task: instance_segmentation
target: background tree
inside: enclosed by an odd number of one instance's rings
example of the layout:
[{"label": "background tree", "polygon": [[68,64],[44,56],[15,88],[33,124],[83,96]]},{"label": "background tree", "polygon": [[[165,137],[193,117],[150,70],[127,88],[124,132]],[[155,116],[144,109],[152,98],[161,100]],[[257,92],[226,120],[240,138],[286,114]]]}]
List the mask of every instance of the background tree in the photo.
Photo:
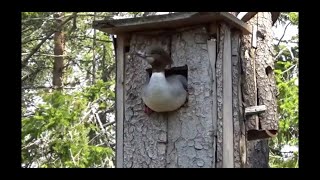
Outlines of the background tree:
[{"label": "background tree", "polygon": [[22,117],[22,155],[22,167],[114,167],[115,129],[114,110],[115,92],[115,70],[114,53],[112,37],[92,29],[92,21],[99,19],[145,16],[155,14],[154,12],[72,12],[22,12],[22,19]]},{"label": "background tree", "polygon": [[113,167],[112,159],[114,155],[114,117],[113,112],[114,96],[114,66],[113,47],[111,39],[100,32],[93,32],[91,26],[92,22],[96,17],[107,18],[114,14],[108,13],[58,13],[48,12],[44,13],[24,12],[22,16],[22,167]]},{"label": "background tree", "polygon": [[280,117],[279,129],[279,133],[277,137],[271,140],[269,144],[270,148],[270,159],[269,163],[271,167],[298,167],[298,149],[297,151],[299,137],[298,114],[298,83],[299,71],[298,73],[299,61],[298,34],[292,36],[290,40],[283,40],[283,38],[287,32],[287,28],[291,25],[295,28],[299,28],[299,14],[296,12],[281,13],[277,26],[284,25],[283,35],[279,39],[275,39],[274,47],[277,53],[274,55],[275,63],[275,71],[278,90],[278,109]]}]

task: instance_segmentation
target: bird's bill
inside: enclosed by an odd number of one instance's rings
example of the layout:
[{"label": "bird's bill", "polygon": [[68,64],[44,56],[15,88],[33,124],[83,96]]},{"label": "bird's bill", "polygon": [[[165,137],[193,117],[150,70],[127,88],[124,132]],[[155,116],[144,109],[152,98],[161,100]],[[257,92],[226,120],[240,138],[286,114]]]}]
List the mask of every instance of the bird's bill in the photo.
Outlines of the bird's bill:
[{"label": "bird's bill", "polygon": [[143,53],[139,51],[135,53],[136,55],[145,60],[150,64],[152,64],[153,63],[155,59],[151,56],[150,56],[145,53]]},{"label": "bird's bill", "polygon": [[149,56],[148,56],[144,59],[150,64],[152,64],[153,63],[155,59],[153,57]]},{"label": "bird's bill", "polygon": [[144,59],[146,58],[146,54],[139,51],[137,52],[132,53]]}]

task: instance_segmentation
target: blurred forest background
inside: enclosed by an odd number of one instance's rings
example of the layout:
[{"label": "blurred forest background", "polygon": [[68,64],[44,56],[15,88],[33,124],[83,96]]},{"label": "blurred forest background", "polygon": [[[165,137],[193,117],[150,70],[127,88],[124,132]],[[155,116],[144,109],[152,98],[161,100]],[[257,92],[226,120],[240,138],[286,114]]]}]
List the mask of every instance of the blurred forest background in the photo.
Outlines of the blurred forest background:
[{"label": "blurred forest background", "polygon": [[[115,155],[115,66],[113,38],[111,35],[92,29],[92,22],[96,20],[147,16],[165,13],[151,12],[22,12],[22,34],[22,52],[21,56],[22,70],[21,84],[22,94],[22,110],[21,149],[22,167],[29,168],[59,168],[72,167],[91,168],[114,167]],[[275,50],[273,55],[275,63],[275,71],[278,90],[278,110],[280,118],[280,131],[277,137],[269,140],[269,161],[270,167],[279,167],[298,168],[298,141],[299,137],[298,114],[298,71],[299,61],[298,40],[299,14],[295,12],[283,12],[274,26],[275,31],[274,46]],[[288,34],[288,29],[296,29],[295,33]]]}]

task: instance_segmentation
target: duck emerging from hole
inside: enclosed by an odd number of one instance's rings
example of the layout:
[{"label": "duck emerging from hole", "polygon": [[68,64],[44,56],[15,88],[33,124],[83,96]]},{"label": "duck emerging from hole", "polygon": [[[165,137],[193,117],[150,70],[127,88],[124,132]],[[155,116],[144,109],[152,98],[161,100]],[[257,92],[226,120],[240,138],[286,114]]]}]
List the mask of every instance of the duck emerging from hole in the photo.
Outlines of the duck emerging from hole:
[{"label": "duck emerging from hole", "polygon": [[142,93],[142,99],[145,104],[145,111],[149,116],[153,111],[158,112],[168,112],[177,110],[187,102],[188,93],[187,84],[187,79],[182,75],[174,74],[166,77],[165,73],[165,69],[168,65],[170,67],[173,62],[170,56],[166,51],[159,47],[152,47],[147,53],[137,52],[136,54],[140,57],[145,60],[151,65],[152,69],[152,73],[148,83],[143,86]]}]

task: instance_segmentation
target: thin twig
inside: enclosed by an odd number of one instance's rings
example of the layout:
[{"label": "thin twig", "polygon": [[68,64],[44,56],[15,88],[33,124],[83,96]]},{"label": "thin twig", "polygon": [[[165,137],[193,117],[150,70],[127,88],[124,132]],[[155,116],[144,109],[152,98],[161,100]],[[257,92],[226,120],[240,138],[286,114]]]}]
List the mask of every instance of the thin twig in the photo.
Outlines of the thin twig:
[{"label": "thin twig", "polygon": [[281,73],[283,74],[290,70],[296,66],[296,64],[293,65]]},{"label": "thin twig", "polygon": [[99,117],[98,113],[95,113],[95,115],[96,119],[102,130],[102,132],[105,132],[105,129]]},{"label": "thin twig", "polygon": [[[72,60],[81,70],[82,68],[77,62]],[[89,71],[91,70],[88,70],[84,68],[84,69],[88,74],[92,75],[93,74]],[[78,60],[76,61],[87,62],[83,60],[82,60]]]},{"label": "thin twig", "polygon": [[75,166],[76,164],[74,157],[73,157],[71,148],[69,148],[70,153],[72,160],[74,164]]},{"label": "thin twig", "polygon": [[274,40],[286,43],[299,43],[299,41],[287,40],[282,40],[275,38],[274,39]]},{"label": "thin twig", "polygon": [[[41,56],[54,57],[67,57],[70,55],[60,55],[46,54],[34,54],[34,56]],[[20,55],[24,56],[29,54],[28,53],[23,53]]]},{"label": "thin twig", "polygon": [[106,49],[104,44],[103,47],[103,51],[102,58],[101,62],[103,70],[102,71],[101,76],[102,76],[101,78],[105,83],[107,80],[105,76],[106,68],[105,67],[105,63],[106,57],[105,59],[106,53]]},{"label": "thin twig", "polygon": [[30,18],[28,19],[22,20],[22,23],[24,23],[28,21],[32,21],[41,20],[55,20],[55,18]]},{"label": "thin twig", "polygon": [[289,50],[292,60],[295,58],[292,52],[291,48],[287,43],[287,49]]},{"label": "thin twig", "polygon": [[[22,42],[22,44],[24,44],[34,41],[42,40],[44,38],[38,38],[34,39],[29,39]],[[51,40],[53,38],[50,37],[47,39]]]},{"label": "thin twig", "polygon": [[36,74],[42,70],[39,69],[41,68],[37,69],[34,71],[22,77],[21,81],[23,82],[24,81],[30,77],[31,76],[35,74]]},{"label": "thin twig", "polygon": [[[95,80],[96,76],[95,78],[96,70],[96,63],[95,54],[96,38],[96,29],[94,29],[93,32],[93,37],[92,52],[93,57],[92,62],[92,84],[95,84]],[[97,12],[94,12],[93,21],[95,21],[96,13]]]},{"label": "thin twig", "polygon": [[21,33],[25,33],[27,31],[31,30],[33,28],[25,28],[27,29],[23,29]]},{"label": "thin twig", "polygon": [[[79,152],[74,156],[77,157],[78,161],[79,161],[80,156],[79,155],[80,155],[80,154],[83,148],[80,149]],[[79,157],[78,157],[79,156]]]},{"label": "thin twig", "polygon": [[277,45],[278,47],[280,43],[286,32],[287,28],[291,23],[290,21],[286,26],[284,30],[283,34],[279,40],[278,44]]},{"label": "thin twig", "polygon": [[89,140],[88,144],[89,144],[96,138],[105,133],[103,132],[101,132],[99,133],[90,140]]},{"label": "thin twig", "polygon": [[70,31],[71,32],[76,30],[77,28],[77,16],[76,14],[73,18],[73,25]]},{"label": "thin twig", "polygon": [[22,150],[27,148],[31,146],[36,144],[37,146],[38,144],[37,140],[33,142],[23,147],[22,146]]},{"label": "thin twig", "polygon": [[35,115],[35,113],[31,113],[29,114],[21,116],[24,117],[28,117],[34,115]]},{"label": "thin twig", "polygon": [[102,125],[105,127],[107,127],[111,125],[115,124],[115,121]]},{"label": "thin twig", "polygon": [[[68,38],[72,39],[70,38],[77,38],[81,40],[85,39],[86,38],[91,39],[95,39],[93,37],[83,36],[71,36]],[[114,42],[113,41],[107,40],[97,39],[97,38],[94,40],[98,41],[110,43]]]},{"label": "thin twig", "polygon": [[277,60],[278,57],[283,53],[286,48],[287,50],[287,47],[286,47],[281,50],[279,52],[274,59]]},{"label": "thin twig", "polygon": [[[111,17],[113,16],[107,15],[105,16],[101,15],[87,14],[82,14],[78,13],[77,16],[93,16],[105,18]],[[67,15],[64,17],[73,16],[71,15]]]},{"label": "thin twig", "polygon": [[[55,87],[49,86],[24,86],[26,87],[22,87],[22,89],[55,89]],[[61,87],[59,88],[68,89],[75,89],[75,87]]]},{"label": "thin twig", "polygon": [[113,112],[115,107],[114,108],[114,103],[109,109],[104,112],[104,114],[110,113]]},{"label": "thin twig", "polygon": [[82,118],[81,119],[79,124],[83,122],[91,112],[91,104],[94,104],[90,102],[89,102],[85,111],[83,112],[86,112]]},{"label": "thin twig", "polygon": [[71,131],[69,131],[70,136],[71,140],[72,141],[73,141],[73,137]]}]

